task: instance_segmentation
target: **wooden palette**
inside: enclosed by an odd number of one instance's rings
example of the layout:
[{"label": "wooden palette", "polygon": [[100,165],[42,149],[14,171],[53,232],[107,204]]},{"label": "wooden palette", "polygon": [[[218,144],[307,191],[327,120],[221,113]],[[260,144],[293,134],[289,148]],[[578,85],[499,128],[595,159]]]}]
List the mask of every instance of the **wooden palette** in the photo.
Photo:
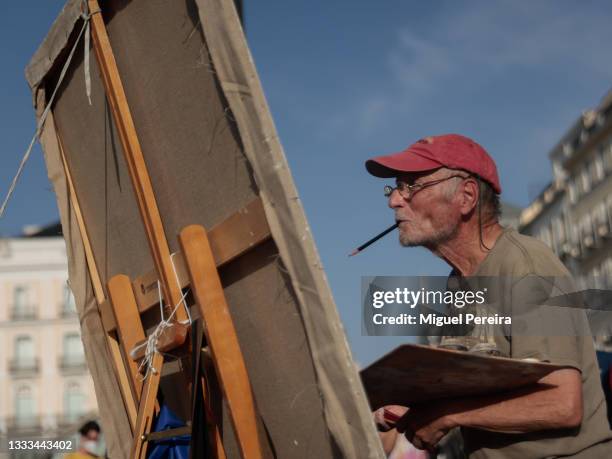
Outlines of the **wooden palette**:
[{"label": "wooden palette", "polygon": [[397,348],[361,371],[361,376],[372,410],[391,404],[407,406],[438,399],[472,395],[480,395],[501,392],[536,383],[541,378],[554,371],[565,367],[546,363],[534,362],[435,348],[427,346],[406,344]]}]

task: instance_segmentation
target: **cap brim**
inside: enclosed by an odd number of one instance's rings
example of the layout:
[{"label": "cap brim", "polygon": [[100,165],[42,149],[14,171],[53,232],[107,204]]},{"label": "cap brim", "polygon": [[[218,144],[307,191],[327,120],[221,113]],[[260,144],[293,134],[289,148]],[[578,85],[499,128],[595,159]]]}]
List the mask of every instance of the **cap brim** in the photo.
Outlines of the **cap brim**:
[{"label": "cap brim", "polygon": [[401,173],[420,172],[437,169],[443,166],[443,165],[431,159],[421,156],[413,151],[409,152],[404,151],[400,153],[384,156],[375,157],[366,161],[365,166],[368,172],[376,177],[385,178],[395,177]]}]

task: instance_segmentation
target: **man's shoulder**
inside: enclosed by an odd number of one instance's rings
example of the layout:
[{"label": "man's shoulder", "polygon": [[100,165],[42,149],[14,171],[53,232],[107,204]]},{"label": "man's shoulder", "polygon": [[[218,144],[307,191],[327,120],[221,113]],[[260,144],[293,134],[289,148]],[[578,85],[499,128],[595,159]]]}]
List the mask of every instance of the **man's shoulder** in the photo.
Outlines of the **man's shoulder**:
[{"label": "man's shoulder", "polygon": [[479,275],[505,276],[520,277],[528,275],[551,276],[569,276],[568,270],[550,248],[541,241],[533,237],[519,233],[515,230],[506,228],[479,271]]}]

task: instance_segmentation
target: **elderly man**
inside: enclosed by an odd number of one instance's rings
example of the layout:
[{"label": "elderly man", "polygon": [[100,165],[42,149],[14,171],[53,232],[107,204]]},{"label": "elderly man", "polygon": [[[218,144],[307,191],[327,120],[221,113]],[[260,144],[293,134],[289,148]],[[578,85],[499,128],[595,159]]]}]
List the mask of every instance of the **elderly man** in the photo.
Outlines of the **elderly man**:
[{"label": "elderly man", "polygon": [[[386,410],[402,417],[397,423],[385,416],[383,409],[374,414],[381,429],[381,438],[387,453],[392,447],[398,432],[403,432],[415,446],[432,451],[449,430],[460,426],[469,458],[547,458],[552,457],[597,458],[612,457],[612,435],[606,416],[606,405],[600,382],[593,344],[583,311],[566,308],[555,335],[539,336],[527,333],[494,335],[494,348],[503,356],[520,359],[535,359],[565,366],[540,380],[537,389],[527,387],[513,392],[442,401],[411,408],[391,406]],[[516,303],[525,290],[550,289],[550,276],[569,278],[569,273],[549,248],[537,240],[498,224],[500,184],[494,161],[480,145],[465,136],[450,134],[424,138],[399,153],[370,159],[366,163],[367,170],[376,177],[395,178],[397,186],[385,188],[389,204],[399,225],[399,239],[403,246],[424,246],[452,266],[451,278],[467,279],[471,277],[510,278],[502,295]],[[484,343],[476,338],[464,341],[468,350]]]}]

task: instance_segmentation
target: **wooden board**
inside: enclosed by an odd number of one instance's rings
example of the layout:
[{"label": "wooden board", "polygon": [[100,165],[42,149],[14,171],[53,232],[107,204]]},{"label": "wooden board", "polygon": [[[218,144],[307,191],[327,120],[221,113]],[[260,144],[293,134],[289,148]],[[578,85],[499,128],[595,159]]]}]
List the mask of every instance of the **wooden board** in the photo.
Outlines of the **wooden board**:
[{"label": "wooden board", "polygon": [[534,362],[435,348],[427,346],[406,344],[397,348],[361,371],[361,376],[372,410],[391,404],[408,406],[428,401],[461,396],[489,394],[513,389],[535,383],[547,374],[566,367],[546,363]]}]

